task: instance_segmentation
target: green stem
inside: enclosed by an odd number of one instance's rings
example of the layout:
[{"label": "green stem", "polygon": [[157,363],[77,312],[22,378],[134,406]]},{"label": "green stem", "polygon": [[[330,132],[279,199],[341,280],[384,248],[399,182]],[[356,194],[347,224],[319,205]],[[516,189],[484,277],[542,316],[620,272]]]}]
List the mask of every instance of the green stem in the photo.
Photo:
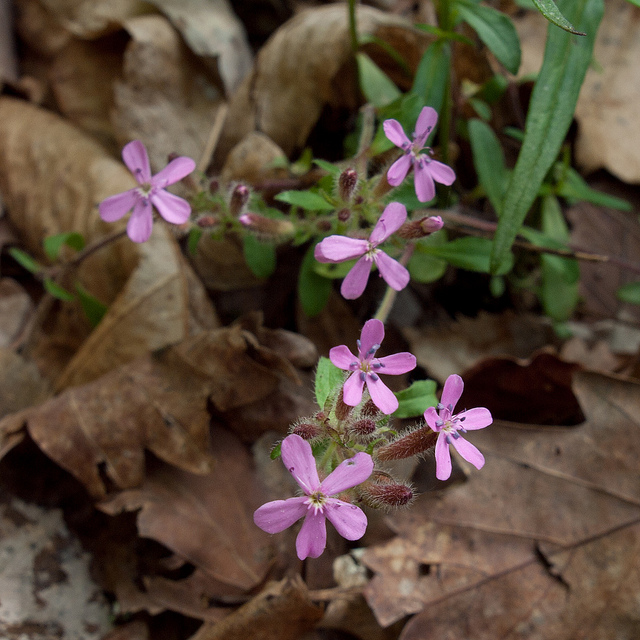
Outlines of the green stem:
[{"label": "green stem", "polygon": [[[442,110],[440,117],[440,123],[438,135],[440,144],[440,153],[442,162],[449,165],[449,142],[451,125],[452,105],[451,76],[451,69],[447,75]],[[453,22],[452,3],[448,0],[439,0],[437,4],[437,9],[438,27],[446,33],[452,33],[454,25]]]},{"label": "green stem", "polygon": [[355,55],[359,47],[357,29],[356,12],[356,8],[357,0],[349,0],[348,6],[349,10],[349,29],[351,45],[352,50]]},{"label": "green stem", "polygon": [[[387,320],[397,296],[398,292],[392,288],[388,286],[378,309],[373,319],[377,319],[385,323]],[[406,267],[413,253],[415,245],[412,243],[406,246],[404,252],[399,260],[399,263]]]}]

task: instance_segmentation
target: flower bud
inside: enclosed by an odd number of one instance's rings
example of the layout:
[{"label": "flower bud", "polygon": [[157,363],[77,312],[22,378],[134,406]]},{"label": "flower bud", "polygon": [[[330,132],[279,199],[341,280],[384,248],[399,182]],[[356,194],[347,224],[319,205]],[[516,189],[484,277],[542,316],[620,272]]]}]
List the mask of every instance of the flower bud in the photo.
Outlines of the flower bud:
[{"label": "flower bud", "polygon": [[353,410],[353,407],[348,405],[344,402],[343,395],[343,388],[341,388],[336,402],[335,409],[335,414],[337,419],[341,421],[345,420]]},{"label": "flower bud", "polygon": [[369,436],[376,431],[377,426],[374,420],[370,418],[365,418],[357,421],[351,425],[350,429],[354,434],[358,436],[365,437]]},{"label": "flower bud", "polygon": [[370,398],[362,406],[361,413],[362,417],[377,418],[382,414],[378,408],[373,402]]},{"label": "flower bud", "polygon": [[220,222],[217,216],[210,215],[201,215],[196,221],[197,226],[203,228],[211,228],[217,226]]},{"label": "flower bud", "polygon": [[230,213],[234,216],[238,216],[248,201],[250,195],[249,190],[244,184],[237,184],[232,191],[230,199],[229,208]]},{"label": "flower bud", "polygon": [[342,222],[347,222],[351,216],[351,212],[349,208],[344,208],[339,211],[338,211],[337,215],[338,219]]},{"label": "flower bud", "polygon": [[331,225],[330,221],[325,219],[320,219],[322,220],[317,221],[316,226],[318,231],[321,232],[327,232],[331,230]]},{"label": "flower bud", "polygon": [[404,239],[417,239],[431,234],[439,230],[443,227],[443,222],[441,216],[431,216],[429,217],[424,217],[419,220],[406,222],[397,232],[398,236]]},{"label": "flower bud", "polygon": [[411,503],[415,497],[415,492],[409,485],[393,482],[387,482],[383,483],[366,483],[360,487],[360,494],[364,503],[373,508],[387,508],[385,509],[404,507]]},{"label": "flower bud", "polygon": [[294,230],[294,226],[291,221],[284,219],[279,219],[269,218],[255,213],[247,212],[239,216],[239,221],[243,226],[256,233],[272,238],[278,237],[291,234]]},{"label": "flower bud", "polygon": [[317,437],[321,434],[321,430],[319,426],[310,422],[302,422],[294,426],[292,433],[299,436],[305,440],[309,441]]},{"label": "flower bud", "polygon": [[338,188],[339,196],[343,202],[349,202],[354,194],[357,187],[358,175],[356,171],[350,168],[348,168],[341,173],[338,180]]},{"label": "flower bud", "polygon": [[209,192],[211,195],[215,195],[218,191],[220,186],[218,179],[214,178],[212,178],[209,182],[208,189],[209,187]]},{"label": "flower bud", "polygon": [[438,434],[425,426],[401,436],[394,441],[377,449],[376,456],[380,461],[384,461],[402,459],[423,453],[435,445]]}]

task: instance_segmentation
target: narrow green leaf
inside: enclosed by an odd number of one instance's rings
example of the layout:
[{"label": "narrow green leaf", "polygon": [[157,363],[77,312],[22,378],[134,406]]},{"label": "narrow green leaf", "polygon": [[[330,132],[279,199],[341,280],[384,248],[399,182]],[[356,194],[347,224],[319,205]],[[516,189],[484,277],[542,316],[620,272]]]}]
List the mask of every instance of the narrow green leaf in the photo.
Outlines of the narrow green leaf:
[{"label": "narrow green leaf", "polygon": [[359,51],[356,56],[359,71],[360,87],[366,100],[378,108],[386,106],[401,96],[402,94],[395,84],[373,61],[369,56]]},{"label": "narrow green leaf", "polygon": [[500,219],[496,233],[491,261],[491,270],[495,273],[510,253],[510,248],[527,213],[538,193],[546,174],[557,156],[572,119],[581,86],[592,56],[596,33],[603,14],[603,0],[563,0],[562,5],[567,7],[574,22],[583,26],[588,32],[587,37],[578,39],[566,32],[549,27],[543,65],[535,85],[527,117],[524,141],[514,170],[508,185]]},{"label": "narrow green leaf", "polygon": [[616,293],[617,296],[621,301],[630,303],[640,305],[640,281],[626,284],[619,288]]},{"label": "narrow green leaf", "polygon": [[576,30],[560,11],[555,3],[551,0],[532,0],[535,5],[545,18],[555,25],[566,31],[575,35],[586,36],[586,33]]},{"label": "narrow green leaf", "polygon": [[197,248],[199,241],[203,234],[203,230],[198,227],[192,227],[189,232],[187,240],[187,249],[190,256],[196,256]]},{"label": "narrow green leaf", "polygon": [[564,179],[557,188],[557,194],[569,200],[580,200],[590,202],[597,205],[608,207],[624,211],[631,211],[633,207],[629,201],[592,189],[584,180],[577,171],[570,167],[563,167]]},{"label": "narrow green leaf", "polygon": [[469,0],[459,0],[456,4],[460,17],[470,25],[476,32],[481,40],[510,73],[515,75],[518,71],[521,59],[521,52],[519,38],[513,23],[506,14],[486,6],[474,3]]},{"label": "narrow green leaf", "polygon": [[45,278],[43,281],[43,285],[45,289],[49,294],[58,299],[69,302],[75,300],[74,294],[63,288],[50,278]]},{"label": "narrow green leaf", "polygon": [[331,163],[321,159],[314,159],[313,162],[318,166],[326,171],[331,175],[336,177],[340,175],[341,169],[337,166]]},{"label": "narrow green leaf", "polygon": [[281,447],[282,443],[281,441],[274,445],[274,446],[270,453],[270,460],[274,460],[278,459],[281,455]]},{"label": "narrow green leaf", "polygon": [[311,191],[300,191],[292,190],[290,191],[284,191],[275,196],[275,199],[291,205],[300,207],[306,210],[319,211],[332,211],[335,207],[319,194]]},{"label": "narrow green leaf", "polygon": [[432,246],[441,246],[447,242],[447,235],[445,230],[441,230],[423,239],[416,243],[413,254],[407,266],[412,279],[417,282],[426,283],[434,282],[442,277],[446,271],[447,267],[447,263],[444,259],[433,256],[429,254],[425,251],[425,247]]},{"label": "narrow green leaf", "polygon": [[[446,243],[440,246],[430,247],[424,247],[424,252],[442,258],[455,267],[477,272],[489,273],[490,258],[492,245],[491,241],[483,238],[469,237],[464,237]],[[502,263],[497,275],[501,275],[509,272],[513,266],[512,257],[509,253],[509,258]]]},{"label": "narrow green leaf", "polygon": [[316,371],[315,384],[315,394],[318,405],[321,409],[324,408],[327,399],[337,388],[343,384],[344,380],[344,372],[333,364],[327,357],[320,357]]},{"label": "narrow green leaf", "polygon": [[435,381],[431,380],[419,380],[413,382],[408,388],[395,393],[399,403],[398,409],[393,413],[393,417],[398,418],[408,418],[420,416],[425,412],[428,407],[437,405],[438,400],[435,394],[437,385]]},{"label": "narrow green leaf", "polygon": [[499,217],[508,177],[503,151],[497,136],[489,125],[478,119],[469,120],[468,126],[474,166],[480,182],[484,189],[494,209]]},{"label": "narrow green leaf", "polygon": [[77,251],[79,251],[83,249],[85,245],[84,237],[78,232],[68,232],[46,237],[43,241],[44,250],[48,258],[52,261],[54,261],[58,259],[60,251],[65,245]]},{"label": "narrow green leaf", "polygon": [[276,251],[274,246],[260,241],[254,235],[248,234],[244,236],[243,245],[243,251],[246,262],[253,274],[260,278],[267,278],[273,274],[276,268]]},{"label": "narrow green leaf", "polygon": [[410,92],[419,97],[422,105],[431,106],[439,113],[442,109],[450,69],[451,49],[449,43],[442,41],[436,41],[428,47],[421,59],[416,72],[413,85]]},{"label": "narrow green leaf", "polygon": [[33,258],[30,255],[23,251],[14,247],[8,250],[9,255],[25,269],[31,273],[36,274],[40,272],[42,268],[40,264]]},{"label": "narrow green leaf", "polygon": [[307,251],[303,259],[298,279],[298,297],[305,313],[308,317],[313,317],[319,314],[325,307],[332,289],[332,282],[316,273],[314,267],[316,261],[314,255],[314,251],[315,245],[312,244]]},{"label": "narrow green leaf", "polygon": [[108,308],[107,306],[87,291],[80,283],[76,283],[75,287],[79,300],[84,312],[93,328],[97,326],[107,312]]}]

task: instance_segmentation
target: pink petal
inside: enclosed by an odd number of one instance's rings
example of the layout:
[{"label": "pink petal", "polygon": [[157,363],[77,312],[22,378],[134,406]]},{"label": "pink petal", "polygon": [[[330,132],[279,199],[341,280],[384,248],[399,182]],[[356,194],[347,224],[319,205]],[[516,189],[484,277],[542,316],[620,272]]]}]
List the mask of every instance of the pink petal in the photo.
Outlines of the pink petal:
[{"label": "pink petal", "polygon": [[130,190],[107,198],[99,204],[99,214],[102,220],[109,222],[113,222],[121,218],[132,209],[141,198],[136,188]]},{"label": "pink petal", "polygon": [[310,444],[299,436],[295,434],[291,434],[282,440],[281,449],[281,454],[282,460],[285,466],[305,493],[308,495],[317,490],[320,484],[315,461]]},{"label": "pink petal", "polygon": [[446,440],[446,432],[441,432],[438,437],[435,448],[436,470],[436,478],[443,481],[450,477],[452,469],[451,457],[450,455],[449,446]]},{"label": "pink petal", "polygon": [[436,432],[440,432],[442,426],[436,426],[436,423],[440,420],[439,416],[434,407],[429,407],[424,413],[424,417],[427,424],[432,430]]},{"label": "pink petal", "polygon": [[345,236],[333,235],[322,240],[314,249],[314,256],[318,262],[340,262],[360,257],[367,252],[369,245],[366,240],[351,238]]},{"label": "pink petal", "polygon": [[390,287],[396,291],[400,291],[406,287],[410,280],[410,275],[407,269],[397,261],[381,251],[375,255],[375,261],[378,267],[381,276]]},{"label": "pink petal", "polygon": [[452,443],[455,448],[462,457],[478,469],[480,469],[484,466],[485,460],[483,454],[472,444],[463,438],[461,437],[457,439],[452,438]]},{"label": "pink petal", "polygon": [[361,295],[366,287],[372,265],[372,261],[365,256],[362,256],[351,269],[343,281],[341,287],[341,294],[346,299],[356,299]]},{"label": "pink petal", "polygon": [[161,216],[168,222],[174,224],[182,224],[189,219],[191,212],[191,206],[187,201],[167,191],[161,190],[152,195],[150,199],[152,203],[156,208]]},{"label": "pink petal", "polygon": [[399,405],[397,398],[389,388],[384,384],[380,378],[373,380],[369,374],[366,379],[367,388],[374,404],[384,413],[388,415],[396,411]]},{"label": "pink petal", "polygon": [[353,355],[346,345],[340,345],[331,349],[329,353],[329,360],[337,367],[344,370],[350,370],[350,365],[353,363],[360,363],[357,357]]},{"label": "pink petal", "polygon": [[454,409],[461,396],[464,388],[464,383],[461,377],[457,373],[449,376],[445,382],[441,398],[441,403],[447,408],[450,404]]},{"label": "pink petal", "polygon": [[271,534],[280,532],[292,525],[306,514],[308,506],[305,502],[309,499],[305,496],[281,500],[273,501],[263,505],[256,510],[253,517],[255,524],[264,531]]},{"label": "pink petal", "polygon": [[379,362],[384,365],[381,369],[377,369],[376,372],[382,374],[396,375],[403,374],[414,369],[416,366],[416,357],[412,354],[408,352],[403,352],[383,357],[378,359]]},{"label": "pink petal", "polygon": [[360,341],[360,349],[359,354],[361,358],[364,358],[369,350],[373,347],[381,344],[384,339],[385,333],[383,322],[377,319],[369,319],[364,325],[361,332]]},{"label": "pink petal", "polygon": [[144,145],[140,140],[135,140],[125,145],[122,151],[122,157],[125,164],[135,177],[139,184],[151,183],[151,173],[148,155]]},{"label": "pink petal", "polygon": [[405,133],[401,124],[396,119],[389,119],[384,121],[383,128],[386,137],[398,147],[402,148],[406,145],[411,145],[411,142]]},{"label": "pink petal", "polygon": [[371,233],[369,240],[373,245],[377,245],[383,242],[388,238],[403,225],[407,217],[407,211],[405,206],[397,202],[391,202],[384,210]]},{"label": "pink petal", "polygon": [[361,538],[366,531],[367,525],[367,518],[363,511],[357,506],[334,499],[330,499],[325,508],[325,513],[327,517],[342,537],[348,540],[357,540]]},{"label": "pink petal", "polygon": [[127,234],[132,241],[138,243],[146,242],[151,235],[153,222],[152,210],[150,202],[145,199],[140,199],[135,206],[132,214],[127,224]]},{"label": "pink petal", "polygon": [[417,120],[414,135],[414,139],[421,149],[423,147],[429,135],[437,123],[438,117],[436,110],[431,107],[425,106],[422,110]]},{"label": "pink petal", "polygon": [[409,154],[405,154],[392,164],[387,173],[387,181],[392,186],[397,186],[401,184],[405,178],[412,164],[412,156]]},{"label": "pink petal", "polygon": [[162,188],[175,183],[182,179],[194,171],[196,164],[191,158],[182,156],[174,159],[151,179],[151,184],[156,187]]},{"label": "pink petal", "polygon": [[368,454],[364,452],[359,452],[355,456],[340,463],[323,481],[320,486],[320,491],[327,496],[333,496],[358,485],[367,480],[373,471],[374,465],[372,457]]},{"label": "pink petal", "polygon": [[356,371],[348,378],[343,387],[343,399],[345,403],[350,406],[356,406],[360,403],[364,386],[364,382],[361,378],[360,374],[360,370]]},{"label": "pink petal", "polygon": [[296,548],[299,559],[303,560],[308,557],[316,558],[320,556],[326,547],[326,533],[325,514],[321,511],[315,513],[313,509],[309,509],[300,531],[296,540]]},{"label": "pink petal", "polygon": [[475,408],[462,412],[456,417],[466,419],[460,426],[467,430],[475,430],[484,428],[490,425],[493,421],[492,416],[489,410],[485,408]]},{"label": "pink petal", "polygon": [[428,166],[430,172],[433,179],[437,182],[448,186],[449,185],[453,184],[456,178],[455,172],[447,165],[435,160],[431,160]]},{"label": "pink petal", "polygon": [[435,185],[427,164],[423,161],[422,163],[418,163],[414,170],[415,180],[415,189],[417,197],[420,202],[428,202],[435,197]]}]

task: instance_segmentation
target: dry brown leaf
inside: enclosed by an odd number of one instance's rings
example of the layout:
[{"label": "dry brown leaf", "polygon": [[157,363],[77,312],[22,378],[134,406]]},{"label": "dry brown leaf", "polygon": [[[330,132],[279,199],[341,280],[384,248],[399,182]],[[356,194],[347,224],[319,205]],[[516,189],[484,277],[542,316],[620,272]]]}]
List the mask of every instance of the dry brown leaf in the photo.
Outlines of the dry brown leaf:
[{"label": "dry brown leaf", "polygon": [[[640,154],[639,135],[635,106],[640,99],[640,89],[637,61],[640,57],[640,8],[624,0],[606,0],[604,17],[600,26],[594,50],[594,58],[598,68],[589,70],[582,88],[575,115],[579,125],[576,147],[576,160],[588,172],[604,168],[628,183],[640,183]],[[519,75],[537,73],[541,66],[544,49],[540,44],[544,41],[548,22],[536,11],[530,11],[524,17],[515,20],[522,46],[522,62]]]},{"label": "dry brown leaf", "polygon": [[245,640],[249,638],[257,640],[297,640],[313,629],[315,625],[323,616],[322,609],[312,604],[305,583],[297,576],[274,583],[270,583],[256,596],[223,621],[216,624],[206,624],[189,640]]},{"label": "dry brown leaf", "polygon": [[26,360],[18,354],[5,348],[0,348],[0,417],[16,412],[43,401],[50,393],[49,385],[41,376],[35,364]]},{"label": "dry brown leaf", "polygon": [[289,175],[287,169],[275,167],[275,162],[286,157],[284,151],[267,136],[259,132],[250,132],[230,151],[225,161],[221,174],[222,183],[228,184],[235,180],[253,184],[268,180],[276,180],[285,178]]},{"label": "dry brown leaf", "polygon": [[[355,73],[349,67],[352,57],[349,37],[347,8],[342,4],[333,4],[304,11],[281,26],[258,53],[254,70],[242,83],[230,101],[228,118],[216,154],[217,162],[221,163],[229,152],[248,132],[257,131],[268,136],[289,155],[295,150],[303,147],[325,104],[353,110],[357,107],[358,99]],[[397,17],[366,6],[359,5],[357,23],[360,37],[372,35],[389,42],[408,63],[410,67],[415,67],[430,37],[413,29],[409,23]]]},{"label": "dry brown leaf", "polygon": [[17,338],[19,333],[24,330],[28,320],[32,317],[33,311],[33,304],[31,298],[22,286],[10,278],[2,278],[0,281],[0,346],[7,347]]},{"label": "dry brown leaf", "polygon": [[[180,340],[201,329],[215,327],[217,322],[211,306],[166,227],[156,224],[150,241],[138,246],[124,238],[95,253],[82,263],[76,274],[77,280],[91,293],[110,306],[102,322],[82,346],[91,329],[78,303],[55,306],[35,351],[41,367],[52,380],[62,374],[57,388],[83,383],[132,358]],[[15,99],[1,98],[0,103],[0,189],[5,199],[10,219],[16,227],[27,250],[40,259],[44,259],[41,243],[44,237],[66,231],[78,231],[90,243],[125,225],[125,221],[112,225],[104,224],[97,215],[96,204],[105,198],[135,186],[135,181],[123,165],[109,157],[100,146],[53,114]]]},{"label": "dry brown leaf", "polygon": [[634,638],[640,626],[640,616],[634,603],[640,595],[640,572],[636,561],[640,548],[640,421],[640,384],[625,379],[581,371],[575,375],[574,389],[588,420],[578,427],[562,430],[515,428],[497,423],[471,437],[487,457],[487,465],[468,482],[449,487],[445,493],[423,495],[410,512],[396,516],[391,523],[399,535],[390,542],[367,550],[363,560],[376,574],[364,593],[383,626],[408,614],[421,612],[406,625],[401,638],[407,640],[422,637],[427,626],[430,633],[443,638],[475,637],[479,640],[500,637],[517,637],[573,639],[589,628],[589,639]]},{"label": "dry brown leaf", "polygon": [[190,563],[227,587],[247,591],[255,587],[265,578],[271,560],[264,552],[264,535],[253,523],[253,511],[264,502],[263,494],[252,470],[250,457],[234,435],[217,428],[212,434],[212,451],[216,461],[207,475],[197,475],[163,465],[150,473],[141,488],[123,492],[101,504],[101,510],[113,515],[125,511],[138,511],[137,522],[139,535],[156,540]]}]

